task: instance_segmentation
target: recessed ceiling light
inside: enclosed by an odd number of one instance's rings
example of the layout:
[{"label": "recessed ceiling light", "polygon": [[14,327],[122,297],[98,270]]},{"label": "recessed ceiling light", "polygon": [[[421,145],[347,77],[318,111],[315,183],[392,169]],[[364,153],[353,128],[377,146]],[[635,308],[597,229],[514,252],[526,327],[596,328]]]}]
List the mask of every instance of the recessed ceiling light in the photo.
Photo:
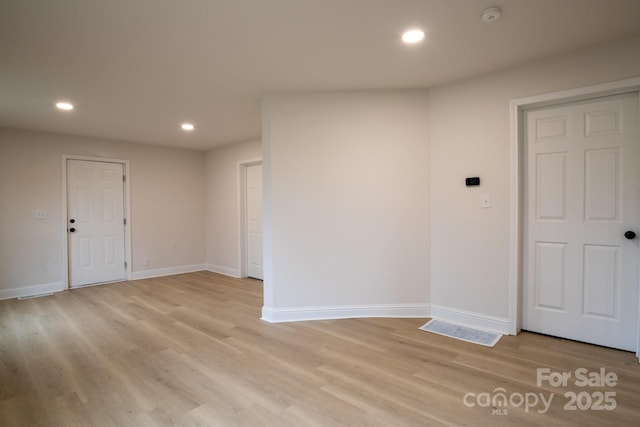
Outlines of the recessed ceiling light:
[{"label": "recessed ceiling light", "polygon": [[56,103],[56,105],[57,108],[63,110],[67,110],[67,111],[75,109],[74,108],[74,107],[71,103],[65,102],[60,102]]},{"label": "recessed ceiling light", "polygon": [[413,29],[407,31],[402,35],[402,39],[404,43],[410,44],[414,44],[419,42],[423,40],[425,36],[425,32],[419,29]]},{"label": "recessed ceiling light", "polygon": [[181,126],[182,129],[186,131],[190,131],[194,130],[194,125],[190,123],[183,123]]}]

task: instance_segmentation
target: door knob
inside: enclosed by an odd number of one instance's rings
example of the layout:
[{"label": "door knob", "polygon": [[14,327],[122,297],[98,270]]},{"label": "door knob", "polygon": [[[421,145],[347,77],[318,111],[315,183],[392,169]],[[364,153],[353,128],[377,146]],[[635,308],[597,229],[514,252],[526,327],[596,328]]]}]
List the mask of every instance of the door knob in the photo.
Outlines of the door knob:
[{"label": "door knob", "polygon": [[624,233],[624,237],[627,239],[632,240],[636,237],[636,233],[633,231],[627,231]]},{"label": "door knob", "polygon": [[72,224],[75,223],[75,219],[70,219],[70,221],[68,221]]},{"label": "door knob", "polygon": [[72,227],[72,228],[69,229],[69,232],[73,233],[74,231],[75,233],[76,229]]}]

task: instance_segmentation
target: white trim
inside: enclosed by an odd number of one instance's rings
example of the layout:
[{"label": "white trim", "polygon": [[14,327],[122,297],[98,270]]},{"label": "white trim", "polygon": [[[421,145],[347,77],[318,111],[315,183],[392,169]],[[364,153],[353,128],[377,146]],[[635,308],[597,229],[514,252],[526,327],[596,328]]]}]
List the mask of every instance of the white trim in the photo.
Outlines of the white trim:
[{"label": "white trim", "polygon": [[28,286],[4,290],[0,290],[0,300],[30,297],[41,295],[50,294],[56,292],[64,291],[67,288],[63,282],[45,284]]},{"label": "white trim", "polygon": [[457,309],[455,308],[431,304],[431,317],[435,319],[440,320],[489,332],[504,334],[509,334],[510,325],[509,318],[505,318]]},{"label": "white trim", "polygon": [[257,165],[262,165],[263,162],[261,158],[254,158],[237,162],[237,171],[238,175],[237,184],[238,206],[238,255],[239,267],[237,275],[227,274],[236,277],[242,278],[247,277],[248,273],[247,234],[247,225],[246,198],[247,194],[246,187],[246,171],[247,167]]},{"label": "white trim", "polygon": [[242,278],[240,269],[222,266],[211,264],[205,264],[205,270],[211,272],[220,274],[228,276],[235,278]]},{"label": "white trim", "polygon": [[520,195],[521,191],[520,187],[521,183],[520,176],[521,162],[520,143],[520,125],[519,121],[520,107],[513,100],[510,104],[510,139],[511,143],[510,164],[510,198],[511,202],[510,211],[509,264],[508,308],[509,320],[509,329],[508,333],[512,335],[517,335],[521,329],[521,298],[520,294],[521,286],[521,249],[520,245],[521,239],[521,204]]},{"label": "white trim", "polygon": [[[521,300],[521,289],[522,285],[521,276],[522,221],[521,196],[523,190],[521,186],[522,136],[522,112],[526,109],[604,96],[640,91],[640,77],[589,86],[568,90],[511,100],[509,108],[510,112],[511,185],[510,194],[511,205],[510,230],[509,290],[508,295],[509,301],[509,333],[515,334],[520,331],[522,313]],[[640,327],[639,329],[636,356],[640,359]],[[640,310],[640,299],[638,305]]]},{"label": "white trim", "polygon": [[61,207],[62,212],[61,217],[62,224],[60,226],[62,234],[62,247],[63,283],[66,288],[70,288],[69,275],[68,245],[67,226],[67,160],[79,160],[114,163],[118,163],[123,165],[125,177],[124,190],[124,212],[126,223],[124,228],[125,234],[125,259],[127,267],[125,270],[125,280],[132,280],[132,253],[131,249],[132,245],[131,230],[131,198],[130,183],[131,179],[130,165],[130,161],[125,159],[63,154],[62,159],[61,190],[61,196],[62,200]]},{"label": "white trim", "polygon": [[379,317],[412,318],[425,318],[429,317],[429,304],[389,304],[379,305],[332,306],[301,307],[283,308],[273,308],[264,306],[262,310],[262,320],[273,323],[299,321],[337,319]]},{"label": "white trim", "polygon": [[159,277],[188,273],[201,271],[206,270],[205,265],[201,264],[197,264],[195,265],[190,265],[170,267],[158,269],[133,272],[131,280],[138,280]]}]

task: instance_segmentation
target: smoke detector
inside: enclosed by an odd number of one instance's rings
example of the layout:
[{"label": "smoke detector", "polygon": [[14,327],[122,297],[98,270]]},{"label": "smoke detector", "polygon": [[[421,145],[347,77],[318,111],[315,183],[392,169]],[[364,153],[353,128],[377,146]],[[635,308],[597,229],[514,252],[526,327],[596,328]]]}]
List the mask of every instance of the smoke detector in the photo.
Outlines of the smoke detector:
[{"label": "smoke detector", "polygon": [[484,9],[482,16],[482,20],[486,23],[491,23],[497,21],[501,16],[501,8],[499,7],[491,7],[485,10]]}]

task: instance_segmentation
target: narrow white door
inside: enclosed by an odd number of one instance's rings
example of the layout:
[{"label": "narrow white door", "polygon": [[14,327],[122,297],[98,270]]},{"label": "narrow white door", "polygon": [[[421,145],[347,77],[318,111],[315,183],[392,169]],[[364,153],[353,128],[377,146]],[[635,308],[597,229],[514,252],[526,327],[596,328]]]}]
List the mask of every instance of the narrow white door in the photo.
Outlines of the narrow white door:
[{"label": "narrow white door", "polygon": [[639,239],[626,231],[640,234],[640,152],[638,138],[638,97],[636,93],[601,98],[533,110],[525,112],[526,174],[523,314],[523,329],[631,351],[636,349],[638,334]]},{"label": "narrow white door", "polygon": [[125,271],[124,187],[123,179],[124,169],[122,164],[91,161],[67,160],[67,195],[68,199],[67,220],[69,259],[69,277],[70,287],[125,280],[126,276]]},{"label": "narrow white door", "polygon": [[263,260],[262,237],[262,164],[246,166],[246,206],[247,210],[246,214],[247,222],[247,273],[249,277],[263,279]]}]

